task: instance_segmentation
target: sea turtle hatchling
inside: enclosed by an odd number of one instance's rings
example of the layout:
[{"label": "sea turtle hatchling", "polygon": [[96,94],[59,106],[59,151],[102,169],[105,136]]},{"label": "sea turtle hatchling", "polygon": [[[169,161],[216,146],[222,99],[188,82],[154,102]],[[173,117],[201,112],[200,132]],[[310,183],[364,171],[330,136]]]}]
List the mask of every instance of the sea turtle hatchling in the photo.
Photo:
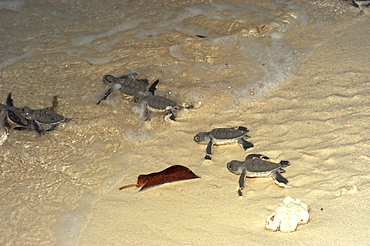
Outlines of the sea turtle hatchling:
[{"label": "sea turtle hatchling", "polygon": [[145,111],[145,120],[147,121],[150,119],[149,112],[164,112],[165,114],[165,119],[166,121],[170,120],[175,121],[175,116],[173,112],[174,110],[178,110],[182,108],[186,108],[189,109],[194,107],[192,106],[186,106],[186,107],[178,105],[177,102],[162,96],[154,95],[155,89],[156,91],[156,86],[159,82],[159,80],[155,80],[157,81],[153,82],[148,91],[149,92],[142,93],[138,95],[134,98],[134,102],[139,103],[141,103]]},{"label": "sea turtle hatchling", "polygon": [[272,177],[274,181],[278,186],[283,187],[287,187],[288,180],[279,173],[285,173],[284,167],[290,166],[289,161],[280,161],[280,163],[276,163],[269,161],[269,157],[258,154],[251,154],[246,157],[245,162],[234,160],[226,164],[229,171],[235,174],[240,175],[239,182],[239,188],[238,192],[239,196],[242,196],[242,191],[241,191],[244,187],[244,182],[247,177],[251,178],[256,177]]},{"label": "sea turtle hatchling", "polygon": [[0,103],[0,107],[1,113],[6,116],[4,116],[2,124],[8,129],[13,128],[11,129],[20,130],[24,130],[30,127],[30,121],[25,118],[22,114],[20,108],[14,106],[13,102],[12,95],[13,94],[9,93],[6,100],[6,105]]},{"label": "sea turtle hatchling", "polygon": [[254,146],[253,144],[245,140],[245,139],[250,137],[246,133],[250,131],[246,127],[240,126],[239,127],[225,128],[216,128],[208,132],[200,132],[194,136],[194,141],[201,144],[207,144],[206,153],[205,159],[212,160],[210,156],[213,152],[213,145],[220,145],[233,144],[237,143],[245,150]]},{"label": "sea turtle hatchling", "polygon": [[147,89],[147,85],[148,87],[149,83],[147,79],[136,79],[137,74],[136,73],[132,73],[128,75],[124,75],[118,78],[115,77],[111,75],[107,75],[103,76],[103,81],[107,86],[108,84],[109,88],[105,93],[101,99],[97,102],[97,106],[102,100],[106,100],[109,95],[113,92],[119,91],[128,97],[136,96],[141,93],[144,93]]},{"label": "sea turtle hatchling", "polygon": [[31,126],[33,130],[37,131],[40,135],[44,135],[47,131],[51,131],[55,129],[57,125],[58,125],[63,122],[67,122],[71,119],[68,119],[61,115],[53,111],[56,106],[58,105],[57,96],[54,96],[53,101],[53,106],[48,108],[42,109],[38,109],[34,110],[29,108],[30,107],[25,107],[21,108],[22,115],[28,120],[31,121]]}]

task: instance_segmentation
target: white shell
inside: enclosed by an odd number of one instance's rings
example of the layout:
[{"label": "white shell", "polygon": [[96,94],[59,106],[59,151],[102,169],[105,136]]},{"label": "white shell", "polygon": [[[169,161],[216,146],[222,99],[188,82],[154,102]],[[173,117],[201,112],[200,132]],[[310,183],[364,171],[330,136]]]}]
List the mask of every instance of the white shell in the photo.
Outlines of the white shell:
[{"label": "white shell", "polygon": [[294,199],[288,196],[283,201],[266,219],[266,229],[269,229],[275,231],[279,230],[283,232],[291,232],[295,231],[298,225],[307,223],[309,219],[308,206],[299,199]]}]

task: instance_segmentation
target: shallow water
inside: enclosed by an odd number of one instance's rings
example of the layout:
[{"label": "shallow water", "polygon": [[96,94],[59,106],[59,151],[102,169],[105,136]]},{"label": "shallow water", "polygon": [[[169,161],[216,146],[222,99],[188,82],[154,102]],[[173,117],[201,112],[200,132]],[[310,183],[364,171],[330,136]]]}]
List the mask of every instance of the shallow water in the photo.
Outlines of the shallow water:
[{"label": "shallow water", "polygon": [[[118,76],[135,71],[141,78],[160,79],[158,94],[167,96],[182,103],[194,104],[196,109],[178,112],[178,122],[189,122],[200,114],[204,115],[204,125],[231,126],[239,120],[230,119],[227,123],[216,111],[228,112],[252,102],[286,81],[299,71],[300,63],[305,56],[321,40],[311,38],[318,33],[332,29],[339,23],[350,21],[354,14],[353,9],[342,1],[313,1],[309,4],[303,4],[298,1],[169,1],[165,7],[162,1],[127,1],[117,4],[106,1],[66,1],[52,5],[46,1],[32,1],[16,6],[12,10],[0,9],[1,56],[0,65],[1,77],[0,94],[4,101],[8,93],[12,90],[15,105],[41,108],[51,106],[53,95],[58,95],[59,103],[58,112],[73,120],[69,123],[60,125],[56,130],[40,138],[34,131],[18,132],[12,131],[0,149],[3,160],[1,166],[2,224],[0,244],[21,245],[46,245],[55,244],[68,245],[74,243],[91,207],[99,198],[117,188],[123,179],[133,176],[134,165],[144,165],[148,163],[165,163],[169,165],[177,161],[191,162],[191,156],[177,156],[171,146],[189,146],[196,127],[188,123],[181,126],[164,125],[160,115],[153,115],[151,122],[141,127],[136,105],[115,93],[97,107],[96,103],[106,89],[100,78],[106,74]],[[167,148],[153,156],[147,156],[145,149],[152,154],[158,146]],[[207,108],[212,111],[212,120],[208,121]],[[168,134],[179,134],[179,138],[173,139]]]}]

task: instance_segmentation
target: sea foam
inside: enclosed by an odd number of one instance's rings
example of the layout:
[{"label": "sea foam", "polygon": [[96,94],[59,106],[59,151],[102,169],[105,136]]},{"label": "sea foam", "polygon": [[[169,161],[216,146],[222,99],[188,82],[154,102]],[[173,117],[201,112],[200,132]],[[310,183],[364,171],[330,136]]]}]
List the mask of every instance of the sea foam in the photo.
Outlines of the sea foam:
[{"label": "sea foam", "polygon": [[25,0],[15,0],[11,1],[0,1],[0,10],[2,9],[6,9],[18,12],[22,11],[22,9],[26,2]]},{"label": "sea foam", "polygon": [[[157,68],[170,80],[182,81],[188,83],[187,79],[191,79],[193,93],[197,94],[197,91],[203,91],[204,86],[209,87],[211,83],[224,84],[226,88],[219,89],[235,88],[231,94],[235,98],[241,97],[244,99],[252,95],[257,96],[269,91],[285,81],[297,71],[297,64],[300,59],[299,53],[284,38],[286,33],[294,26],[307,25],[307,18],[299,6],[289,2],[279,1],[266,7],[261,5],[249,5],[242,3],[228,3],[220,1],[207,4],[196,4],[178,11],[168,11],[161,20],[154,24],[152,29],[139,28],[137,37],[141,39],[152,38],[158,35],[179,32],[193,37],[197,35],[204,38],[195,48],[189,48],[189,43],[185,41],[181,43],[168,47],[171,56],[183,62],[173,66],[162,66]],[[184,74],[191,75],[191,78],[184,78]],[[217,55],[212,53],[212,49],[218,51]],[[192,95],[193,98],[199,98],[201,95]],[[188,90],[183,91],[188,94]]]}]

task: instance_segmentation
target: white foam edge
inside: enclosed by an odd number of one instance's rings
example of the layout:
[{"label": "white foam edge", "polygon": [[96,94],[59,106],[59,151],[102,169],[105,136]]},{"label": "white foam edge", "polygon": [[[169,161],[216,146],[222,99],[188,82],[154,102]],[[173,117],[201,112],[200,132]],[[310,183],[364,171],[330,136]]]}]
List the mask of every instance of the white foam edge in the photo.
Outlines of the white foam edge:
[{"label": "white foam edge", "polygon": [[127,20],[120,24],[115,26],[107,31],[103,33],[99,34],[82,36],[75,38],[74,37],[71,41],[71,45],[74,46],[90,46],[92,42],[98,39],[114,35],[115,33],[126,31],[135,28],[142,23],[146,22],[150,22],[150,19],[144,18],[137,18],[139,19]]},{"label": "white foam edge", "polygon": [[26,2],[25,0],[14,0],[12,1],[0,1],[0,9],[7,9],[13,11],[18,12],[22,11],[22,9],[24,6]]}]

